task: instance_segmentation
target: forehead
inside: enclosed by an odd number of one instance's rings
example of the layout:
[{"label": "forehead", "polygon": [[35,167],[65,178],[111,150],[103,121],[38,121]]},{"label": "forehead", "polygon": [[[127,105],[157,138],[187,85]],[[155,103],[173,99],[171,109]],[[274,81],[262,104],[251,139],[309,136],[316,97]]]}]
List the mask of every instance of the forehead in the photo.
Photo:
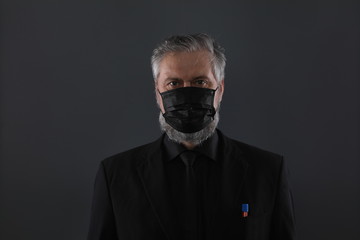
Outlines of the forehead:
[{"label": "forehead", "polygon": [[171,75],[181,75],[206,74],[211,74],[211,54],[206,51],[197,51],[195,52],[174,52],[166,54],[161,61],[159,65],[159,77],[166,75],[166,76]]}]

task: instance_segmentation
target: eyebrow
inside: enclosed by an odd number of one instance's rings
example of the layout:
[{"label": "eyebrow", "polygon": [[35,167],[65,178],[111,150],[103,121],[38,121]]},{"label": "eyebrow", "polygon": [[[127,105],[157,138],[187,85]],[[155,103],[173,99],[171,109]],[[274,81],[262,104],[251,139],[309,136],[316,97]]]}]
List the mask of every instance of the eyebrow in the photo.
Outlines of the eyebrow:
[{"label": "eyebrow", "polygon": [[[183,79],[174,77],[169,77],[164,80],[166,81],[183,81]],[[204,75],[199,75],[201,76],[198,76],[194,78],[191,79],[191,81],[202,79],[208,79],[206,80],[210,79],[208,77]]]},{"label": "eyebrow", "polygon": [[166,82],[173,81],[182,81],[182,79],[178,78],[169,77],[165,79]]},{"label": "eyebrow", "polygon": [[206,76],[202,75],[197,77],[196,77],[191,80],[205,79],[210,79]]}]

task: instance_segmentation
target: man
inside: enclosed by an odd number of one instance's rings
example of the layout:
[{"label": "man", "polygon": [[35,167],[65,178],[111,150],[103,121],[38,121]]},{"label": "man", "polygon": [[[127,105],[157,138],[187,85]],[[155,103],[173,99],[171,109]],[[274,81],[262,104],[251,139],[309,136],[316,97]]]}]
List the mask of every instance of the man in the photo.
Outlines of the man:
[{"label": "man", "polygon": [[295,238],[293,205],[287,178],[283,157],[228,138],[216,129],[219,119],[220,104],[224,90],[225,55],[223,49],[207,34],[196,34],[169,37],[154,50],[152,58],[152,66],[155,83],[156,98],[160,111],[159,119],[161,128],[164,133],[157,141],[116,155],[102,161],[95,182],[91,221],[88,240],[128,240],[194,239],[198,240],[217,239],[263,239],[286,240]]}]

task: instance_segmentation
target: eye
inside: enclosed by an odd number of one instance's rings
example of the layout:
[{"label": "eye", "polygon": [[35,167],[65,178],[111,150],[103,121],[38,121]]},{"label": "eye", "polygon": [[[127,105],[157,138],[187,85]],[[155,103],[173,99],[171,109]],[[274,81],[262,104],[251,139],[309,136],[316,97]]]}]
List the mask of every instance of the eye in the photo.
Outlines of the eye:
[{"label": "eye", "polygon": [[168,83],[168,85],[174,87],[174,86],[178,86],[179,84],[180,83],[176,81],[172,81]]},{"label": "eye", "polygon": [[207,84],[207,81],[202,79],[199,79],[195,81],[195,84],[201,86],[203,86]]}]

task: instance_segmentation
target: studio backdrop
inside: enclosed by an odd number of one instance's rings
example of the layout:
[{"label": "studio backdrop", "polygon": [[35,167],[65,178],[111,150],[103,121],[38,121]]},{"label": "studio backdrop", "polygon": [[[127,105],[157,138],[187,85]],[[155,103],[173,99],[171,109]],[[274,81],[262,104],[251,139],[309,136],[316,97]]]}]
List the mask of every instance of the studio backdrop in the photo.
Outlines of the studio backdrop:
[{"label": "studio backdrop", "polygon": [[101,160],[109,156],[152,141],[160,135],[150,60],[153,48],[168,35],[204,32],[213,36],[226,50],[227,61],[224,96],[221,107],[219,128],[228,136],[255,146],[284,155],[291,174],[290,179],[294,193],[298,237],[303,240],[334,239],[360,239],[360,178],[359,148],[360,144],[359,77],[360,52],[359,47],[359,3],[348,1],[181,1],[41,1],[1,0],[0,30],[0,92],[1,96],[0,115],[1,132],[0,147],[1,152],[0,171],[0,240],[32,239],[71,240],[85,239],[88,230],[91,200],[96,171]]}]

